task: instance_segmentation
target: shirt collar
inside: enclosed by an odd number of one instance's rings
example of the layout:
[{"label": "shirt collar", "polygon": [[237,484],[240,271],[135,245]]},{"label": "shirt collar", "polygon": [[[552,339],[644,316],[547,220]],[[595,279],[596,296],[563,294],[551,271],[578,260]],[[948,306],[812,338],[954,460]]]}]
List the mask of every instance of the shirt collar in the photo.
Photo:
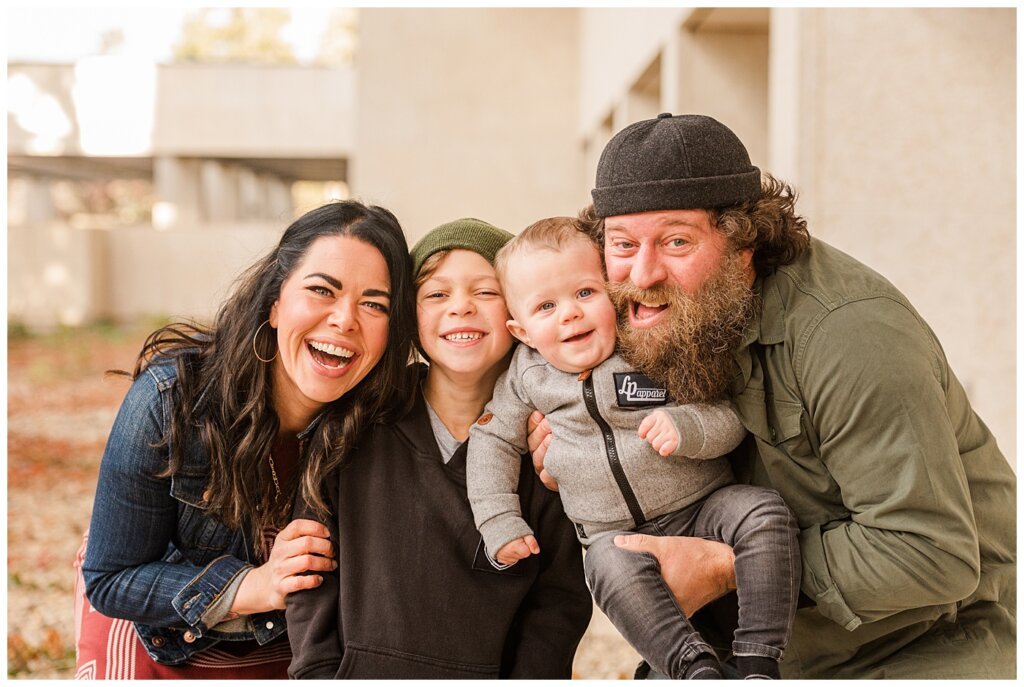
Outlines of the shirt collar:
[{"label": "shirt collar", "polygon": [[784,308],[780,294],[772,281],[766,283],[764,278],[758,277],[751,288],[760,303],[759,313],[752,318],[745,331],[740,344],[734,353],[734,359],[739,368],[739,374],[734,382],[733,395],[739,394],[749,383],[752,373],[752,357],[751,346],[756,343],[767,345],[781,343],[784,339]]},{"label": "shirt collar", "polygon": [[768,345],[781,343],[784,339],[784,318],[785,310],[783,302],[774,279],[765,280],[759,277],[756,286],[756,291],[761,295],[761,310],[759,320],[759,333],[757,340],[760,344]]}]

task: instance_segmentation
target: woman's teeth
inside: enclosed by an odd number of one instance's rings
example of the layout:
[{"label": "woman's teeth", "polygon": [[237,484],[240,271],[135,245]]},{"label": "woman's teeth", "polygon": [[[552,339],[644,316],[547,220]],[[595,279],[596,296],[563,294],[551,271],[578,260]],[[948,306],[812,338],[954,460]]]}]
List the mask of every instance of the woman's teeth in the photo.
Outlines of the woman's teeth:
[{"label": "woman's teeth", "polygon": [[310,346],[316,350],[321,351],[330,355],[347,358],[352,357],[356,352],[327,343],[316,342],[314,341],[310,342]]},{"label": "woman's teeth", "polygon": [[335,368],[341,367],[345,364],[355,355],[354,351],[327,343],[311,341],[308,345],[315,360],[324,367]]}]

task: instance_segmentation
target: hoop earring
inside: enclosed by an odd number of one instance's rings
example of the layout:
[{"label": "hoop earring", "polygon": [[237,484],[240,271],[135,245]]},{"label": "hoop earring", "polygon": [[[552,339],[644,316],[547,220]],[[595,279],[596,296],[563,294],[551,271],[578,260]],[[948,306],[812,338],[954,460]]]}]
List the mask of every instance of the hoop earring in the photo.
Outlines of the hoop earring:
[{"label": "hoop earring", "polygon": [[278,352],[276,349],[274,356],[269,359],[263,359],[259,354],[256,345],[256,341],[260,332],[265,325],[269,324],[269,318],[261,324],[257,329],[254,335],[252,344],[255,356],[260,362],[267,363],[271,363],[277,356]]}]

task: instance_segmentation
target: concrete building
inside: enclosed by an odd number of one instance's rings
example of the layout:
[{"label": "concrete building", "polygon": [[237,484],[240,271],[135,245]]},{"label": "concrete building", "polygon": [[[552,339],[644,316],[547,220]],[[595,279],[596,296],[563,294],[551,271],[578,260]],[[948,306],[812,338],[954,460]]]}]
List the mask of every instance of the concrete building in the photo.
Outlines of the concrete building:
[{"label": "concrete building", "polygon": [[[1014,9],[475,9],[365,9],[359,14],[359,46],[353,71],[226,67],[158,67],[151,86],[123,90],[154,94],[150,111],[109,87],[105,95],[119,106],[91,110],[73,98],[89,74],[78,67],[44,77],[30,65],[9,65],[9,82],[23,72],[73,116],[62,138],[36,131],[22,141],[17,113],[8,112],[10,178],[21,182],[22,209],[9,228],[9,307],[11,316],[39,323],[152,313],[207,317],[238,269],[271,241],[291,217],[283,186],[302,178],[345,181],[355,196],[395,210],[412,242],[438,222],[475,215],[515,231],[542,216],[573,213],[588,202],[597,158],[614,131],[661,111],[709,113],[736,130],[756,165],[797,185],[811,232],[877,269],[907,294],[937,333],[953,366],[1012,462],[1015,444],[1016,15]],[[95,173],[106,166],[151,177],[155,187],[154,227],[82,231],[49,224],[41,187],[49,173]],[[123,124],[119,144],[97,157],[75,124],[114,117]],[[127,68],[126,78],[146,82],[148,70]],[[149,111],[150,135],[131,128]]]}]

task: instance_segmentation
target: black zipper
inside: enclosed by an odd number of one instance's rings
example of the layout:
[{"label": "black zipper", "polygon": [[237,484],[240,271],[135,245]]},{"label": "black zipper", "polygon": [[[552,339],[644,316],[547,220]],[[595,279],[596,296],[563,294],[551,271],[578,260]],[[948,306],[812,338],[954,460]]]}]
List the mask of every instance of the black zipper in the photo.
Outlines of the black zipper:
[{"label": "black zipper", "polygon": [[623,470],[615,442],[614,435],[609,425],[599,412],[593,385],[593,377],[591,373],[583,381],[583,395],[586,406],[591,417],[598,425],[603,435],[606,453],[611,471],[622,496],[632,516],[636,527],[640,527],[647,520]]}]

